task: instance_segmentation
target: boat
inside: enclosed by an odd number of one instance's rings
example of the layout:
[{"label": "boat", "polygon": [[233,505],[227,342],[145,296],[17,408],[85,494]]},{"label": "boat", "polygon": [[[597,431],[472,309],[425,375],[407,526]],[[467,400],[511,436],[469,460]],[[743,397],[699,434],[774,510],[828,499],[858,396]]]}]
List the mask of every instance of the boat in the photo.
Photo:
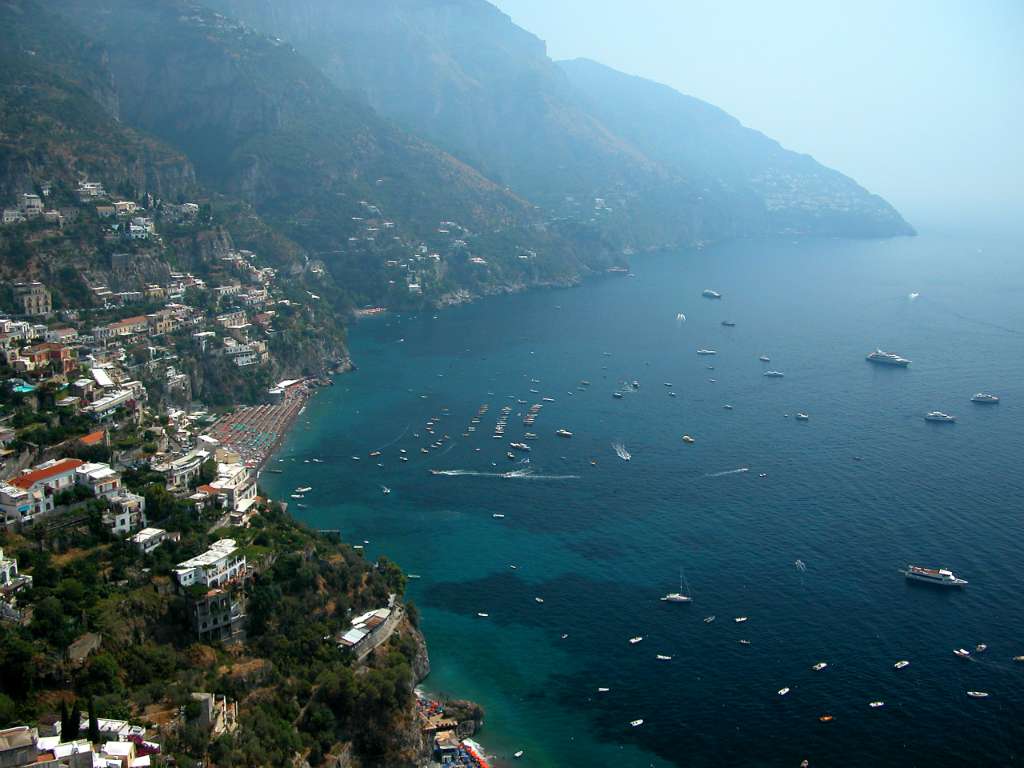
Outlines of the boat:
[{"label": "boat", "polygon": [[644,721],[643,719],[638,719],[631,721],[630,724],[633,727],[638,727],[642,725]]},{"label": "boat", "polygon": [[767,355],[761,355],[759,358],[760,361],[766,363],[771,361],[771,358]]},{"label": "boat", "polygon": [[747,621],[749,617],[743,616],[739,616],[741,617],[737,617],[733,620],[737,623],[742,623]]},{"label": "boat", "polygon": [[799,421],[809,421],[809,415],[805,413],[798,412],[795,418]]},{"label": "boat", "polygon": [[378,450],[374,450],[369,453],[370,458],[371,457],[378,457],[382,455],[382,451]]},{"label": "boat", "polygon": [[671,391],[668,393],[670,397],[676,397],[677,395],[677,393],[675,391]]},{"label": "boat", "polygon": [[663,386],[669,388],[673,387],[673,384],[670,382],[664,382]]},{"label": "boat", "polygon": [[517,759],[521,758],[524,754],[524,750],[517,750],[513,755],[514,758]]},{"label": "boat", "polygon": [[967,691],[967,696],[974,698],[986,698],[990,695],[988,692],[980,691],[976,691],[971,690]]},{"label": "boat", "polygon": [[535,597],[535,602],[539,604],[543,604],[544,603],[544,599],[539,597]]},{"label": "boat", "polygon": [[291,493],[291,498],[296,499],[302,499],[306,497],[302,494],[293,493],[292,495]]},{"label": "boat", "polygon": [[631,385],[634,390],[639,390],[640,386],[640,384],[638,380],[634,380]]},{"label": "boat", "polygon": [[696,443],[695,438],[687,434],[688,435],[683,435],[681,439],[684,443],[691,444]]},{"label": "boat", "polygon": [[730,404],[726,404],[722,406],[724,410],[733,410],[733,406]]},{"label": "boat", "polygon": [[885,352],[880,349],[875,350],[866,356],[866,360],[870,362],[882,365],[901,367],[907,367],[911,361],[898,355],[899,354]]},{"label": "boat", "polygon": [[956,417],[940,411],[931,411],[924,416],[924,420],[931,422],[948,423],[952,423],[956,421]]},{"label": "boat", "polygon": [[721,295],[719,292],[709,289],[704,289],[702,293],[702,297],[713,299],[721,299]]},{"label": "boat", "polygon": [[530,446],[524,443],[512,442],[514,443],[510,443],[510,447],[517,450],[521,451],[525,451],[527,452],[531,450]]},{"label": "boat", "polygon": [[882,701],[873,701],[868,703],[871,708],[879,708],[884,706],[884,702]]},{"label": "boat", "polygon": [[410,579],[417,580],[421,578],[421,575],[417,574],[410,573],[406,575],[408,579]]},{"label": "boat", "polygon": [[779,696],[783,696],[787,695],[790,691],[790,687],[784,687],[780,689],[777,692]]},{"label": "boat", "polygon": [[822,671],[829,665],[825,662],[820,662],[813,665],[812,668],[815,671]]},{"label": "boat", "polygon": [[505,515],[501,513],[493,513],[492,516],[493,519],[502,519],[506,516]]},{"label": "boat", "polygon": [[296,488],[296,492],[299,493],[306,493],[313,490],[313,488],[308,486],[303,486],[305,487],[300,487]]},{"label": "boat", "polygon": [[360,457],[356,456],[351,456],[352,460],[356,461],[360,461],[361,459]]},{"label": "boat", "polygon": [[1000,398],[994,394],[979,392],[972,396],[971,401],[975,403],[984,404],[996,404],[1000,402]]},{"label": "boat", "polygon": [[308,505],[303,503],[297,503],[296,506],[301,509],[308,509]]},{"label": "boat", "polygon": [[632,644],[636,644],[642,641],[644,637],[640,636],[636,636],[629,639],[629,643]]},{"label": "boat", "polygon": [[937,586],[952,587],[963,587],[967,586],[969,582],[963,579],[956,577],[950,570],[946,569],[927,568],[922,566],[908,565],[906,570],[902,572],[907,579],[932,584]]},{"label": "boat", "polygon": [[673,657],[669,655],[657,654],[656,655],[656,659],[659,660],[665,661],[670,660],[672,660]]},{"label": "boat", "polygon": [[785,376],[783,372],[772,370],[763,373],[763,377],[776,378],[781,378]]},{"label": "boat", "polygon": [[600,687],[596,690],[600,693],[604,693],[609,692],[610,688],[606,687]]},{"label": "boat", "polygon": [[564,633],[559,637],[563,640],[567,639],[570,636],[566,633]]},{"label": "boat", "polygon": [[902,669],[909,666],[910,662],[906,660],[898,660],[894,665],[894,669]]},{"label": "boat", "polygon": [[555,402],[555,399],[551,397],[542,397],[542,402],[546,402],[551,403]]},{"label": "boat", "polygon": [[556,435],[565,438],[569,438],[573,437],[573,433],[563,428],[556,430]]},{"label": "boat", "polygon": [[515,455],[514,453],[510,451],[506,453],[507,458],[513,461],[516,457],[516,453]]},{"label": "boat", "polygon": [[485,612],[479,612],[478,611],[477,616],[482,618],[486,618],[490,615],[489,614]]},{"label": "boat", "polygon": [[403,462],[408,462],[409,460],[407,456],[401,456],[400,455],[399,460]]},{"label": "boat", "polygon": [[622,392],[621,392],[615,391],[617,392],[613,392],[612,397],[618,399],[622,399],[624,396]]},{"label": "boat", "polygon": [[696,354],[702,356],[713,356],[718,354],[716,350],[706,349],[702,348],[697,350]]},{"label": "boat", "polygon": [[385,486],[381,486],[382,492],[384,495],[388,495],[391,493],[391,489],[389,487]]},{"label": "boat", "polygon": [[716,617],[715,615],[711,615],[704,618],[703,621],[705,624],[709,624],[715,621]]},{"label": "boat", "polygon": [[962,648],[960,648],[953,651],[954,654],[959,657],[965,659],[970,658],[970,652]]},{"label": "boat", "polygon": [[986,651],[988,646],[986,644],[982,643],[977,645],[976,644],[975,651],[976,653],[980,653]]},{"label": "boat", "polygon": [[669,593],[662,597],[661,601],[673,603],[687,603],[692,602],[692,597],[683,592],[683,587],[684,579],[682,571],[680,571],[680,585],[679,592],[675,593]]},{"label": "boat", "polygon": [[722,322],[721,320],[721,325],[725,327],[735,327],[736,323],[735,322],[723,320]]},{"label": "boat", "polygon": [[826,714],[819,717],[819,721],[824,723],[825,722],[831,722],[834,718],[831,714]]},{"label": "boat", "polygon": [[1020,656],[1016,656],[1011,659],[1015,662],[1024,662],[1024,655],[1018,655]]}]

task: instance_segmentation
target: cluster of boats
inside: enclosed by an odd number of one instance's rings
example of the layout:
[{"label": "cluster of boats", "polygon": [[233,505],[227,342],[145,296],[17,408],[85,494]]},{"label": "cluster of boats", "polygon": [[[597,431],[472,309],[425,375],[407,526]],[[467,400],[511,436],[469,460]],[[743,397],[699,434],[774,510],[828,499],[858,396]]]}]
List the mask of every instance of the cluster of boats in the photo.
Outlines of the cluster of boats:
[{"label": "cluster of boats", "polygon": [[[880,365],[907,368],[912,361],[897,354],[877,349],[866,356],[867,361]],[[934,410],[925,414],[924,419],[929,422],[946,423],[956,423],[956,417],[942,411]],[[1001,401],[997,395],[979,391],[970,398],[971,402],[979,404],[997,404]]]}]

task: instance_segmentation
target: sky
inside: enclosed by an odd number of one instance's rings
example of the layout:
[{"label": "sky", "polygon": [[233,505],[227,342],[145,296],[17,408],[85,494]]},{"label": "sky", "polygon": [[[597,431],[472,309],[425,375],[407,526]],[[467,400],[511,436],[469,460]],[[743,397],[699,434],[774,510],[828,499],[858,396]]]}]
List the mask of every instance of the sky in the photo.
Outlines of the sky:
[{"label": "sky", "polygon": [[553,59],[587,57],[623,71],[656,80],[725,109],[746,124],[849,175],[897,206],[912,223],[957,218],[1015,223],[1024,230],[1024,0],[664,0],[491,0],[517,23],[546,41]]}]

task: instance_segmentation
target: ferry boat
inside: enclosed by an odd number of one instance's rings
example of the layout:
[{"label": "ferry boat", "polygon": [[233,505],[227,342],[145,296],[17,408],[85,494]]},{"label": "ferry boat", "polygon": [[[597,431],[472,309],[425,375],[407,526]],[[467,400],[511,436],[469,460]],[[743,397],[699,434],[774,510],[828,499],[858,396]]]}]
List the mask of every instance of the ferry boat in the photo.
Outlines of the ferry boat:
[{"label": "ferry boat", "polygon": [[911,361],[897,354],[885,352],[880,349],[875,350],[866,356],[866,360],[877,364],[901,367],[907,367]]},{"label": "ferry boat", "polygon": [[718,355],[717,351],[708,349],[698,349],[697,354],[701,356],[709,356]]},{"label": "ferry boat", "polygon": [[573,433],[563,428],[559,428],[561,429],[556,430],[556,435],[565,438],[569,438],[573,437]]},{"label": "ferry boat", "polygon": [[713,299],[721,299],[721,295],[719,292],[709,289],[705,289],[702,293],[702,297]]},{"label": "ferry boat", "polygon": [[958,578],[948,569],[938,569],[912,565],[908,565],[906,570],[902,572],[907,579],[947,587],[963,587],[968,585],[968,581]]},{"label": "ferry boat", "polygon": [[948,423],[952,423],[956,421],[956,417],[940,411],[933,411],[928,413],[924,417],[925,420],[931,422]]},{"label": "ferry boat", "polygon": [[975,403],[984,404],[996,404],[1000,402],[1000,398],[996,395],[988,393],[979,392],[972,396],[971,401]]}]

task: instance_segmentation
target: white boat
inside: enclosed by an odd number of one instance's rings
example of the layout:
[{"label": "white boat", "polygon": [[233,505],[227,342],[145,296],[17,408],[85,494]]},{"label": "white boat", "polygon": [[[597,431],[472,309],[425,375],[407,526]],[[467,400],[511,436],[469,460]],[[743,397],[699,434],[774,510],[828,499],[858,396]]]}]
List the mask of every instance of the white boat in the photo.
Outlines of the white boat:
[{"label": "white boat", "polygon": [[975,651],[976,653],[980,653],[986,651],[988,646],[986,644],[982,643],[977,645],[976,644]]},{"label": "white boat", "polygon": [[1019,656],[1015,656],[1011,659],[1015,662],[1024,662],[1024,655],[1017,655]]},{"label": "white boat", "polygon": [[502,519],[506,516],[505,515],[501,513],[493,513],[491,518],[498,519]]},{"label": "white boat", "polygon": [[709,624],[715,621],[716,617],[715,615],[711,615],[704,618],[703,621],[705,624]]},{"label": "white boat", "polygon": [[866,355],[866,360],[870,362],[882,365],[901,367],[906,367],[912,362],[894,353],[883,352],[880,348]]},{"label": "white boat", "polygon": [[482,618],[486,618],[490,615],[489,614],[485,612],[479,612],[478,611],[477,616]]},{"label": "white boat", "polygon": [[673,657],[669,655],[657,654],[656,659],[664,661],[671,660],[672,660]]},{"label": "white boat", "polygon": [[813,665],[812,668],[815,671],[820,671],[825,669],[829,665],[825,662],[820,662]]},{"label": "white boat", "polygon": [[702,292],[702,296],[706,298],[715,299],[720,299],[722,295],[718,292],[710,289],[704,289]]},{"label": "white boat", "polygon": [[799,412],[796,415],[796,420],[801,421],[809,421],[809,415],[805,413]]},{"label": "white boat", "polygon": [[391,493],[391,489],[389,487],[385,486],[381,486],[382,492],[384,495],[388,495]]},{"label": "white boat", "polygon": [[771,358],[767,355],[761,355],[759,358],[760,361],[766,363],[771,362]]},{"label": "white boat", "polygon": [[783,696],[787,695],[790,691],[790,687],[784,687],[780,689],[777,692],[779,696]]},{"label": "white boat", "polygon": [[556,435],[565,438],[569,438],[573,437],[573,433],[563,428],[556,430]]},{"label": "white boat", "polygon": [[296,489],[297,494],[298,493],[305,493],[310,491],[314,488],[306,486],[308,487],[300,487]]},{"label": "white boat", "polygon": [[980,691],[975,691],[971,690],[966,692],[968,696],[974,698],[986,698],[990,695],[988,692]]},{"label": "white boat", "polygon": [[749,617],[743,616],[739,616],[741,617],[737,617],[733,620],[737,623],[743,623],[747,621]]},{"label": "white boat", "polygon": [[972,396],[971,401],[975,403],[984,404],[996,404],[1000,402],[1000,398],[994,394],[979,392]]},{"label": "white boat", "polygon": [[879,708],[884,706],[884,702],[882,701],[873,701],[868,703],[871,708]]},{"label": "white boat", "polygon": [[700,356],[713,356],[718,354],[716,350],[701,348],[696,351],[696,354]]},{"label": "white boat", "polygon": [[630,722],[630,724],[633,728],[638,727],[642,725],[644,721],[643,719],[637,719]]},{"label": "white boat", "polygon": [[943,569],[929,568],[912,565],[908,565],[906,570],[902,571],[907,579],[944,587],[964,587],[968,585],[969,581],[956,577],[949,569]]},{"label": "white boat", "polygon": [[540,597],[535,597],[535,602],[539,604],[543,604],[544,603],[544,599]]},{"label": "white boat", "polygon": [[567,639],[570,636],[566,633],[564,633],[559,637],[563,640]]},{"label": "white boat", "polygon": [[292,495],[291,493],[291,498],[296,499],[301,499],[305,498],[303,494],[293,493]]},{"label": "white boat", "polygon": [[960,648],[953,651],[954,654],[959,657],[965,659],[970,658],[970,652],[962,648]]},{"label": "white boat", "polygon": [[910,665],[910,662],[906,660],[898,660],[894,665],[894,669],[902,669]]},{"label": "white boat", "polygon": [[642,641],[644,637],[640,636],[636,636],[629,639],[629,643],[632,644],[636,644]]},{"label": "white boat", "polygon": [[781,378],[785,376],[783,372],[772,370],[763,373],[763,377],[776,378]]},{"label": "white boat", "polygon": [[517,750],[513,755],[514,758],[517,759],[521,758],[524,754],[524,750]]},{"label": "white boat", "polygon": [[[683,587],[684,579],[682,571],[680,571],[680,585],[679,592],[675,593],[669,593],[662,597],[661,601],[673,603],[688,603],[692,602],[692,597],[689,595],[683,592]],[[688,588],[686,592],[690,592]]]},{"label": "white boat", "polygon": [[610,691],[610,688],[606,687],[600,687],[596,690],[600,693],[605,693]]},{"label": "white boat", "polygon": [[932,411],[927,413],[924,417],[925,420],[931,422],[948,423],[952,423],[956,421],[956,417],[940,411]]}]

